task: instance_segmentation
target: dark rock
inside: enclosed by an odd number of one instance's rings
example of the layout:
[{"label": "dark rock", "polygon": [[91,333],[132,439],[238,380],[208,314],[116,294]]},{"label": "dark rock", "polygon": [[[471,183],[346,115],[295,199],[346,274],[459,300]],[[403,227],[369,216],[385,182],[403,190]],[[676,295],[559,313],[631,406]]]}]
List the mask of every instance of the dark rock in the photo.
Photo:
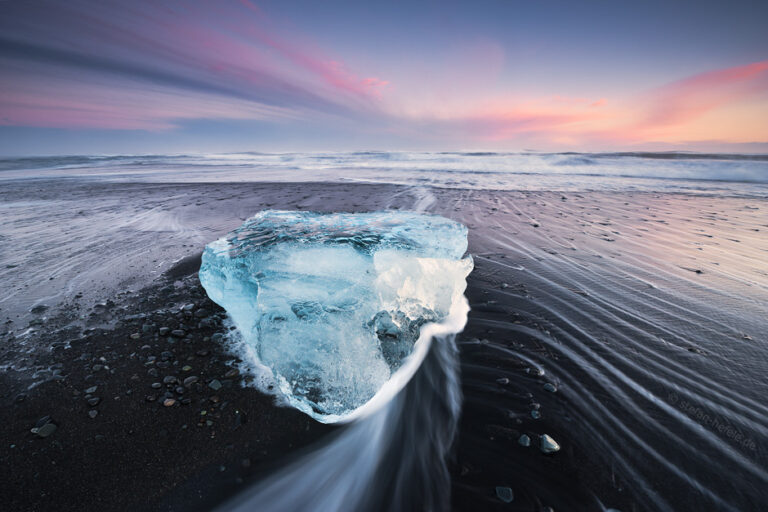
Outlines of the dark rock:
[{"label": "dark rock", "polygon": [[496,495],[499,499],[505,503],[510,503],[514,500],[514,495],[512,489],[508,487],[504,486],[497,486],[495,489]]},{"label": "dark rock", "polygon": [[31,429],[31,432],[35,434],[39,437],[44,438],[48,437],[56,431],[57,427],[54,423],[51,422],[49,417],[49,421],[38,427],[37,426]]}]

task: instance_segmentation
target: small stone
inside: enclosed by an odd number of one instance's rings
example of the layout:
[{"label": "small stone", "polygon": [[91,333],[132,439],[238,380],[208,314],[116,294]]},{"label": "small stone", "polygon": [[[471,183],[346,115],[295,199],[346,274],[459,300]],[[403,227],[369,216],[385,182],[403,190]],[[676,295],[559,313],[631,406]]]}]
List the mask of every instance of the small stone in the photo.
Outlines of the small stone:
[{"label": "small stone", "polygon": [[159,382],[155,382],[151,384],[151,387],[154,389],[160,389],[162,386],[163,385]]},{"label": "small stone", "polygon": [[88,394],[92,394],[96,392],[98,388],[98,386],[92,386],[84,390],[84,393]]},{"label": "small stone", "polygon": [[529,436],[525,434],[522,434],[518,440],[518,442],[521,446],[525,447],[529,447],[531,442],[531,440]]},{"label": "small stone", "polygon": [[103,369],[103,365],[99,364],[94,364],[92,368],[93,371],[99,371]]},{"label": "small stone", "polygon": [[530,414],[533,419],[539,419],[541,416],[540,412],[537,410],[535,409],[531,411]]},{"label": "small stone", "polygon": [[98,397],[92,397],[87,400],[87,402],[90,406],[94,407],[98,405],[100,402],[102,400]]},{"label": "small stone", "polygon": [[199,378],[196,376],[192,376],[185,378],[183,382],[183,385],[188,387],[198,382]]},{"label": "small stone", "polygon": [[98,411],[96,410],[91,410],[88,412],[88,416],[92,419],[95,419],[98,414]]},{"label": "small stone", "polygon": [[506,503],[512,502],[514,498],[513,492],[511,488],[504,486],[497,486],[495,489],[497,497],[502,501]]},{"label": "small stone", "polygon": [[171,335],[180,338],[185,336],[185,331],[180,329],[176,329],[176,330],[171,331]]},{"label": "small stone", "polygon": [[165,336],[170,332],[170,328],[166,327],[160,327],[158,331],[158,334],[161,336]]},{"label": "small stone", "polygon": [[235,377],[239,375],[239,370],[235,368],[233,368],[226,372],[224,376],[226,378],[231,378]]},{"label": "small stone", "polygon": [[170,407],[173,406],[176,402],[176,400],[172,398],[167,398],[163,401],[163,405],[166,407]]},{"label": "small stone", "polygon": [[182,371],[184,372],[188,372],[192,370],[192,367],[190,365],[186,365],[182,367]]},{"label": "small stone", "polygon": [[505,385],[509,384],[509,379],[505,377],[501,378],[495,380],[498,384]]},{"label": "small stone", "polygon": [[557,388],[554,384],[550,383],[545,383],[543,387],[543,389],[549,392],[551,392],[553,393],[557,391]]},{"label": "small stone", "polygon": [[37,427],[31,429],[31,432],[42,438],[46,438],[55,432],[57,428],[55,424],[49,421],[41,426]]},{"label": "small stone", "polygon": [[547,454],[554,453],[560,450],[560,446],[553,438],[546,434],[541,436],[540,443],[540,449],[543,453]]},{"label": "small stone", "polygon": [[209,387],[215,391],[218,391],[220,388],[221,390],[222,385],[220,381],[216,379],[214,379],[209,383]]},{"label": "small stone", "polygon": [[147,395],[145,399],[146,399],[147,402],[154,402],[156,400],[156,396],[152,395]]},{"label": "small stone", "polygon": [[174,376],[166,376],[165,378],[164,376],[163,383],[166,384],[174,384],[179,380]]},{"label": "small stone", "polygon": [[130,339],[135,340],[141,339],[140,338],[140,333],[134,333],[130,335]]},{"label": "small stone", "polygon": [[178,394],[183,394],[185,390],[184,391],[184,387],[180,386],[178,386],[173,390]]}]

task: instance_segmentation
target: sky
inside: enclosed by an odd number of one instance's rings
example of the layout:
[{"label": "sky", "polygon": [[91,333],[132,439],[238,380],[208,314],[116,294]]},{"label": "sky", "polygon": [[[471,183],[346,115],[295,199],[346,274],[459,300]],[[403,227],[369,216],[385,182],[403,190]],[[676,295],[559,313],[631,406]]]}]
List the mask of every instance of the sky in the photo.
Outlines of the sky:
[{"label": "sky", "polygon": [[768,152],[768,2],[574,1],[544,0],[363,2],[359,1],[155,0],[55,0],[0,0],[0,155],[111,154],[265,151],[432,150],[646,151],[665,150]]}]

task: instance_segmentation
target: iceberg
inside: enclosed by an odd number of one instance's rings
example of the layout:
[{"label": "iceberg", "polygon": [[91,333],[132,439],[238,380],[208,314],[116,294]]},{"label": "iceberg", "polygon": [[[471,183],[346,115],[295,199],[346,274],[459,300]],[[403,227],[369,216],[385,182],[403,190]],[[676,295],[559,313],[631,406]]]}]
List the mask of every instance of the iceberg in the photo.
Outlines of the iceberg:
[{"label": "iceberg", "polygon": [[199,278],[209,297],[227,311],[255,363],[268,369],[289,404],[322,422],[336,422],[352,417],[374,398],[409,362],[417,349],[422,329],[428,324],[440,324],[465,303],[466,278],[473,268],[471,256],[467,256],[467,227],[442,216],[393,211],[369,213],[319,213],[268,210],[260,212],[226,236],[205,246]]}]

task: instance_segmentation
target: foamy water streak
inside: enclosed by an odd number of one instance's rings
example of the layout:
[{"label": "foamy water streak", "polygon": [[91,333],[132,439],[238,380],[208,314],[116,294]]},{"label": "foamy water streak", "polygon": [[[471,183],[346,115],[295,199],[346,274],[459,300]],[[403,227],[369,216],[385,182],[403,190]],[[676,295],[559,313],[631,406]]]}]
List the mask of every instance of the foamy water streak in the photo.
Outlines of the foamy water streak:
[{"label": "foamy water streak", "polygon": [[353,422],[331,440],[272,475],[219,509],[223,512],[270,511],[360,511],[448,510],[450,495],[450,479],[445,463],[455,435],[461,400],[455,335],[464,328],[469,308],[466,299],[462,298],[453,305],[450,316],[438,324],[428,324],[423,327],[415,349],[409,360],[392,379],[393,385],[375,397]]},{"label": "foamy water streak", "polygon": [[398,152],[369,151],[340,153],[245,153],[181,155],[75,156],[0,159],[0,180],[39,178],[84,178],[116,181],[181,182],[309,182],[366,182],[481,190],[549,190],[578,191],[589,190],[612,191],[622,190],[684,192],[711,194],[768,195],[768,155],[627,152],[623,153],[459,152]]}]

